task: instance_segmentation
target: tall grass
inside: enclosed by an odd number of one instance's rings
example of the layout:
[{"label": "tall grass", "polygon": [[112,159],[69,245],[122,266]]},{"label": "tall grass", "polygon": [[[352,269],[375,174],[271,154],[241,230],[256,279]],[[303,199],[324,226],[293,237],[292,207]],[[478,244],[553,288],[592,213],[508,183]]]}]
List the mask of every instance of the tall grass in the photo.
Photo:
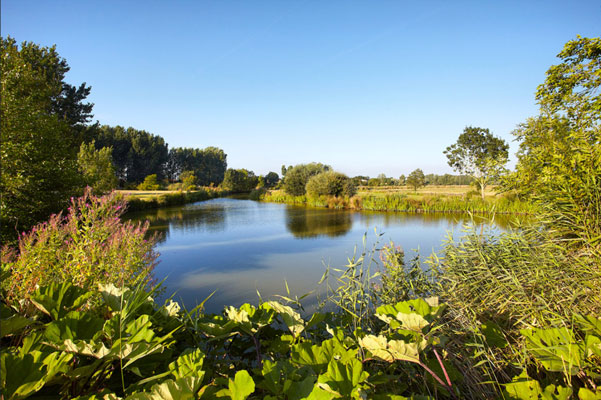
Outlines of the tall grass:
[{"label": "tall grass", "polygon": [[537,209],[535,205],[529,202],[523,201],[512,195],[505,195],[483,200],[478,197],[471,196],[419,195],[411,195],[394,193],[362,194],[350,198],[326,196],[315,197],[303,196],[291,196],[281,191],[269,191],[257,197],[261,200],[271,202],[333,208],[375,211],[422,212],[461,213],[484,214],[531,214],[536,213]]},{"label": "tall grass", "polygon": [[186,192],[181,191],[176,193],[172,193],[162,194],[148,198],[142,199],[134,197],[130,197],[126,198],[128,211],[138,211],[185,204],[200,201],[208,200],[213,198],[222,197],[230,193],[226,191],[218,188],[211,188],[207,187],[196,191]]}]

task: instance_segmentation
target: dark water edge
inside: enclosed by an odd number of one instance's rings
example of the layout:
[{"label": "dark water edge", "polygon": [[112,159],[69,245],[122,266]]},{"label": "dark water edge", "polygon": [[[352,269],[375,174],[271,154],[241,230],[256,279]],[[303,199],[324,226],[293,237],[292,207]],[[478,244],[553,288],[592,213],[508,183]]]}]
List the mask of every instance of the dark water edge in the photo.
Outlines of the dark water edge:
[{"label": "dark water edge", "polygon": [[[480,224],[482,230],[491,223],[487,218],[462,214],[383,212],[337,210],[252,201],[239,198],[219,198],[186,205],[129,213],[128,219],[150,221],[150,231],[158,236],[156,250],[160,253],[159,264],[155,270],[155,277],[160,280],[165,278],[165,293],[176,293],[174,297],[190,309],[216,291],[204,308],[209,312],[220,312],[226,304],[237,306],[245,302],[258,303],[260,294],[264,300],[279,294],[286,294],[285,281],[294,297],[311,292],[324,294],[317,285],[327,266],[341,268],[354,257],[392,242],[404,249],[406,261],[412,258],[418,253],[424,258],[441,249],[442,241],[450,235],[456,238],[461,236],[464,225]],[[513,218],[506,216],[496,216],[492,226],[497,232],[505,229]],[[319,299],[311,294],[303,303],[310,309]],[[372,262],[372,268],[379,267]]]}]

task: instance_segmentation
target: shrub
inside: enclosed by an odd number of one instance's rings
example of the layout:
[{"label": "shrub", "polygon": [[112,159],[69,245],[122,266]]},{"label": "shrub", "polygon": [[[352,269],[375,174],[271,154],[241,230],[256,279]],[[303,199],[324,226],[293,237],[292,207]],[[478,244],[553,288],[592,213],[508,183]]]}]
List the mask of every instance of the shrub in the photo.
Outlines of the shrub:
[{"label": "shrub", "polygon": [[138,191],[139,190],[158,190],[160,187],[157,180],[157,176],[156,174],[152,174],[147,176],[143,182],[137,186]]},{"label": "shrub", "polygon": [[31,231],[20,236],[18,242],[18,248],[2,247],[2,267],[10,272],[10,279],[3,279],[2,286],[6,291],[9,301],[16,301],[28,296],[38,285],[68,280],[78,286],[86,288],[102,283],[112,283],[121,285],[126,281],[131,283],[137,277],[146,278],[154,267],[157,255],[153,250],[154,241],[145,239],[148,224],[135,224],[121,221],[120,217],[125,210],[125,201],[113,193],[103,197],[92,196],[89,187],[82,198],[72,199],[66,217],[61,214],[51,216],[49,221],[35,226]]},{"label": "shrub", "polygon": [[284,181],[283,187],[285,192],[293,196],[303,196],[306,192],[306,185],[311,177],[320,173],[331,170],[331,167],[320,163],[311,163],[309,164],[299,164],[287,170]]},{"label": "shrub", "polygon": [[307,181],[306,190],[307,194],[314,197],[321,196],[352,196],[356,190],[355,186],[352,182],[346,175],[332,171],[326,171],[313,176]]},{"label": "shrub", "polygon": [[258,178],[253,171],[249,171],[245,169],[229,169],[225,172],[225,176],[222,185],[223,189],[236,193],[237,192],[250,192],[257,186],[258,182]]}]

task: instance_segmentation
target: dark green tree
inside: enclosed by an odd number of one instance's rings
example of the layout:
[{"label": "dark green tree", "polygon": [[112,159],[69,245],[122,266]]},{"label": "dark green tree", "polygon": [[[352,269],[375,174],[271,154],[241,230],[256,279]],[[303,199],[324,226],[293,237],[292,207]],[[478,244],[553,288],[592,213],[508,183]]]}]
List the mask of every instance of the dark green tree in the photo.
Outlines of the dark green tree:
[{"label": "dark green tree", "polygon": [[90,143],[82,143],[78,155],[77,161],[80,172],[82,173],[85,185],[92,187],[96,193],[102,194],[109,192],[117,187],[118,181],[115,173],[115,169],[112,162],[112,148],[107,146],[97,151],[94,141]]},{"label": "dark green tree", "polygon": [[498,179],[500,175],[504,170],[504,166],[508,160],[508,154],[509,146],[503,139],[493,136],[488,129],[476,127],[466,127],[463,132],[459,137],[456,143],[446,148],[444,152],[448,159],[448,164],[461,174],[465,174],[472,177],[480,190],[482,199],[484,199],[486,186],[494,179]]},{"label": "dark green tree", "polygon": [[188,170],[194,172],[198,180],[198,184],[203,186],[218,185],[223,181],[225,172],[227,168],[226,154],[221,149],[214,147],[209,147],[204,149],[184,148],[174,148],[170,150],[166,168],[166,173],[169,179],[173,181],[177,180],[182,172]]},{"label": "dark green tree", "polygon": [[253,171],[249,171],[245,169],[228,169],[225,173],[224,179],[222,183],[222,187],[226,190],[237,193],[249,192],[253,190],[257,185],[259,180]]},{"label": "dark green tree", "polygon": [[65,60],[60,57],[54,47],[43,47],[27,42],[22,43],[20,49],[13,38],[0,38],[2,94],[0,116],[0,133],[1,137],[0,156],[0,193],[2,200],[0,205],[1,231],[3,240],[14,237],[17,230],[22,231],[65,207],[70,197],[80,192],[83,184],[77,165],[77,154],[80,142],[76,125],[82,124],[89,119],[92,105],[81,102],[90,90],[83,85],[81,90],[74,89],[64,81],[64,75],[69,69]]},{"label": "dark green tree", "polygon": [[312,176],[327,171],[332,170],[330,166],[319,163],[312,163],[308,164],[300,164],[288,169],[284,181],[284,191],[289,194],[295,196],[305,195],[305,188],[308,181]]},{"label": "dark green tree", "polygon": [[266,188],[272,188],[276,186],[280,180],[278,174],[274,172],[270,172],[264,176],[264,184]]},{"label": "dark green tree", "polygon": [[104,125],[92,132],[90,140],[94,139],[97,148],[108,147],[113,147],[113,161],[116,168],[117,175],[122,184],[142,182],[147,175],[156,174],[159,180],[165,178],[165,172],[169,154],[168,147],[163,138],[145,131],[132,128],[124,128],[120,126],[112,127]]},{"label": "dark green tree", "polygon": [[418,188],[425,186],[425,178],[424,174],[422,170],[418,168],[410,173],[407,178],[405,183],[409,186],[413,187],[416,192]]}]

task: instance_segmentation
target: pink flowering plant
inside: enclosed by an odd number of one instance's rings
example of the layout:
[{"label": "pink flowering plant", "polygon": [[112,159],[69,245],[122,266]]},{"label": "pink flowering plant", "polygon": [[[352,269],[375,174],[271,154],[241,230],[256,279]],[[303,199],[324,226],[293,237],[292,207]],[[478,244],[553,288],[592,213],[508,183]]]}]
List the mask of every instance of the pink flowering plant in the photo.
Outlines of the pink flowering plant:
[{"label": "pink flowering plant", "polygon": [[49,220],[34,227],[31,231],[20,236],[16,248],[4,246],[1,251],[2,259],[2,269],[10,274],[2,283],[8,301],[15,304],[21,299],[27,298],[36,288],[50,283],[67,281],[84,288],[94,288],[100,283],[112,283],[119,286],[142,279],[150,281],[150,274],[156,264],[157,253],[153,251],[154,239],[147,240],[148,222],[135,224],[121,219],[127,203],[115,193],[100,197],[92,195],[89,187],[81,198],[71,198],[71,205],[65,214],[52,215]]}]

